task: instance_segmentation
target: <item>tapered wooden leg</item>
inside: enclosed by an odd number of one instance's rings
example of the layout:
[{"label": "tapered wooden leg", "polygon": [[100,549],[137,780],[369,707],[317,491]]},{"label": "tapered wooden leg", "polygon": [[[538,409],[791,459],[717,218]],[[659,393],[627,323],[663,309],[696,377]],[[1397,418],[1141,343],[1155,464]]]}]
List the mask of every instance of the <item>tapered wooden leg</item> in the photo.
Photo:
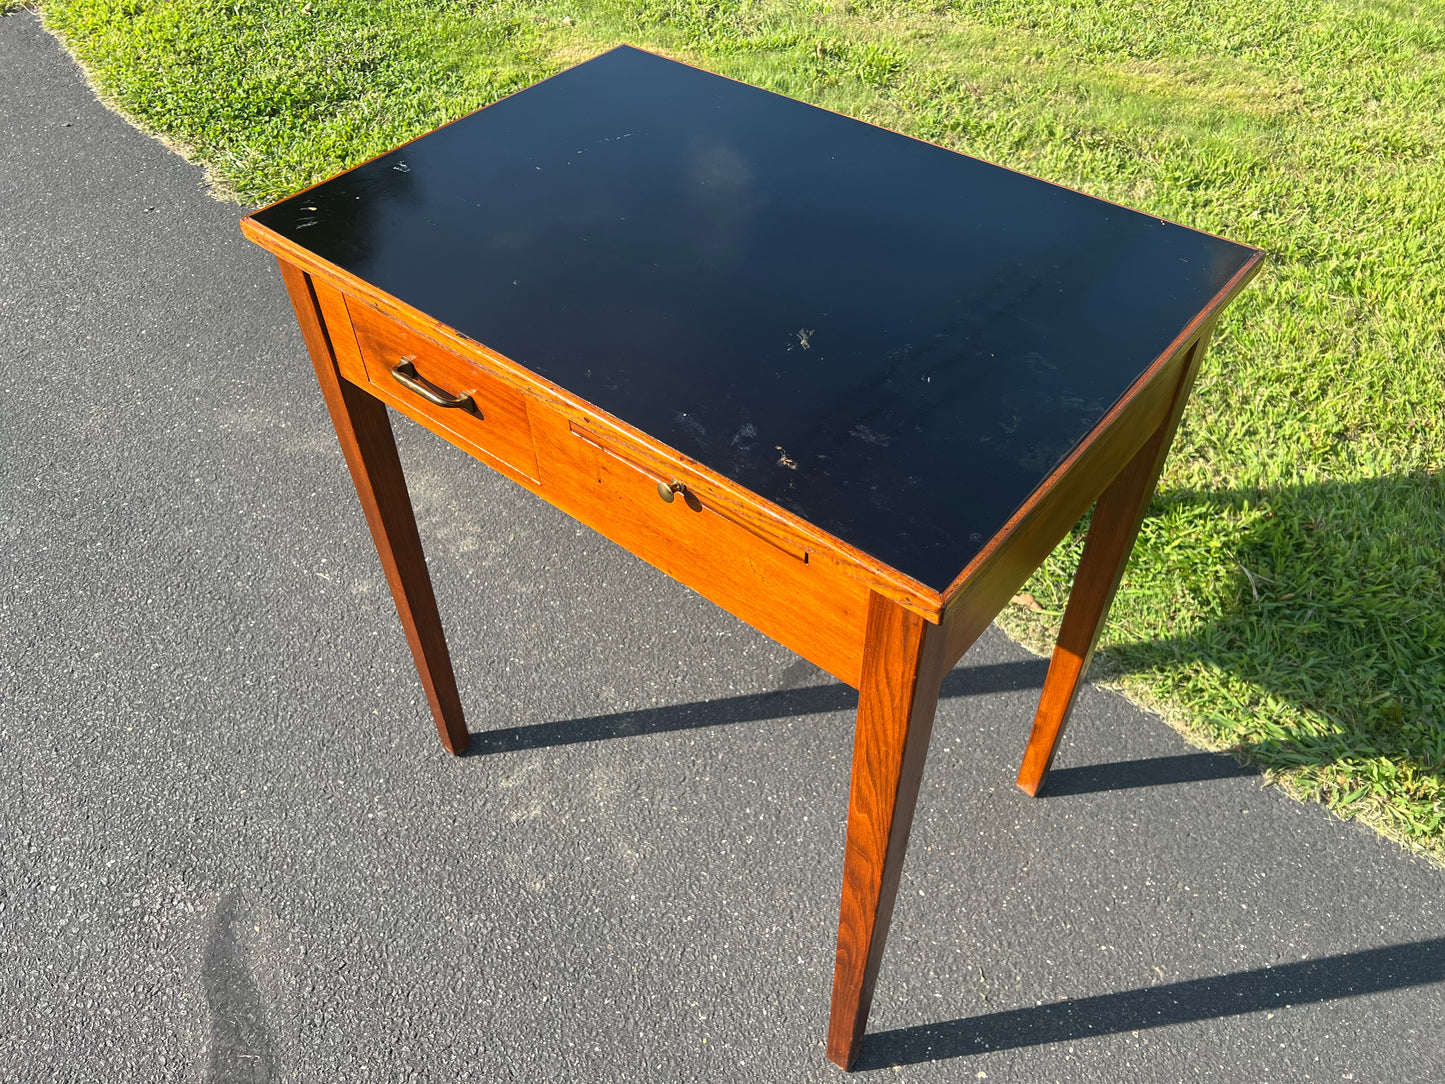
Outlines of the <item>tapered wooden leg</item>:
[{"label": "tapered wooden leg", "polygon": [[1206,329],[1189,351],[1174,398],[1158,429],[1109,485],[1096,505],[1017,780],[1018,786],[1031,796],[1036,796],[1049,769],[1079,689],[1086,674],[1114,596],[1124,572],[1198,370],[1211,329]]},{"label": "tapered wooden leg", "polygon": [[466,751],[469,739],[446,643],[411,505],[385,405],[340,376],[309,277],[293,265],[278,261],[320,384],[321,389],[364,511],[444,747],[454,755]]},{"label": "tapered wooden leg", "polygon": [[827,1050],[828,1058],[845,1069],[851,1066],[860,1048],[902,868],[945,665],[945,639],[941,628],[875,594],[870,599],[853,759],[838,940]]}]

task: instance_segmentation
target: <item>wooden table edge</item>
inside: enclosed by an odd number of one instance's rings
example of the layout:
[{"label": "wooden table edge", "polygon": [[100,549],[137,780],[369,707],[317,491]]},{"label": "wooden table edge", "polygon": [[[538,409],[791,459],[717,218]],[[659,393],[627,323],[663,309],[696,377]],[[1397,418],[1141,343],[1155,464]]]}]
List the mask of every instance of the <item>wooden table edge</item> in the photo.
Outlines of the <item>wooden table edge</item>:
[{"label": "wooden table edge", "polygon": [[357,299],[454,351],[472,354],[508,383],[552,408],[611,430],[612,436],[639,446],[701,480],[740,511],[744,511],[772,529],[834,559],[842,572],[935,625],[942,621],[944,606],[941,593],[791,512],[478,341],[432,317],[256,222],[254,212],[239,220],[244,236],[281,260]]},{"label": "wooden table edge", "polygon": [[1251,256],[1130,386],[1104,415],[1023,502],[1004,525],[969,562],[940,595],[942,611],[948,611],[963,592],[970,580],[997,555],[1000,550],[1054,488],[1119,420],[1133,403],[1217,316],[1259,269],[1265,254],[1260,249],[1251,249]]}]

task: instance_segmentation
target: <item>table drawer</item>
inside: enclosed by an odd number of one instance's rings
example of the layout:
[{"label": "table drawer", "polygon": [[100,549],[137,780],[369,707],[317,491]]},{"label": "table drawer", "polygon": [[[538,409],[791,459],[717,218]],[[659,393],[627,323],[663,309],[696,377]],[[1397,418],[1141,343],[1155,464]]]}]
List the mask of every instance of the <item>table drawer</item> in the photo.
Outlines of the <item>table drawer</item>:
[{"label": "table drawer", "polygon": [[[861,667],[860,643],[867,610],[867,588],[843,574],[834,559],[781,532],[775,533],[704,491],[680,469],[673,469],[601,429],[557,416],[537,428],[543,491],[549,500],[638,556],[849,684],[857,686]],[[685,487],[667,502],[659,491],[675,481]]]},{"label": "table drawer", "polygon": [[[360,302],[348,298],[347,307],[370,385],[382,398],[432,428],[455,437],[529,479],[537,480],[537,461],[525,395],[503,382],[475,361],[452,352]],[[464,400],[461,406],[446,406],[437,401]]]}]

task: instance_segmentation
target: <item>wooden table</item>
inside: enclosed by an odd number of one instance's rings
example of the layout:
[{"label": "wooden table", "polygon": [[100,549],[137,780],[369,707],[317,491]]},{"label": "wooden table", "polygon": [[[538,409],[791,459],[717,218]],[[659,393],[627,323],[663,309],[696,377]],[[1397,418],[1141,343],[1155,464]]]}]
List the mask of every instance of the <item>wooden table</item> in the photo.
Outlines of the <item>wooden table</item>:
[{"label": "wooden table", "polygon": [[1031,795],[1041,787],[1220,311],[1257,268],[1259,252],[624,46],[244,219],[246,235],[276,255],[445,746],[463,752],[467,729],[385,405],[392,406],[859,690],[828,1057],[846,1069],[859,1050],[894,902],[942,678],[1083,513],[1098,502],[1017,782]]}]

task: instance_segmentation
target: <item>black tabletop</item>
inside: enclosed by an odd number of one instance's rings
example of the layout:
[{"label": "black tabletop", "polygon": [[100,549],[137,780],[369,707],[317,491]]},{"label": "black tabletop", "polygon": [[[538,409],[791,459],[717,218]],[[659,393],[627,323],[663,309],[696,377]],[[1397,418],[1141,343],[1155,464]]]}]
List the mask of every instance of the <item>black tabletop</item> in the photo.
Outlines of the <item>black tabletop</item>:
[{"label": "black tabletop", "polygon": [[261,224],[934,588],[942,591],[1045,477],[1249,259],[1253,250],[624,46],[583,64],[255,215]]}]

